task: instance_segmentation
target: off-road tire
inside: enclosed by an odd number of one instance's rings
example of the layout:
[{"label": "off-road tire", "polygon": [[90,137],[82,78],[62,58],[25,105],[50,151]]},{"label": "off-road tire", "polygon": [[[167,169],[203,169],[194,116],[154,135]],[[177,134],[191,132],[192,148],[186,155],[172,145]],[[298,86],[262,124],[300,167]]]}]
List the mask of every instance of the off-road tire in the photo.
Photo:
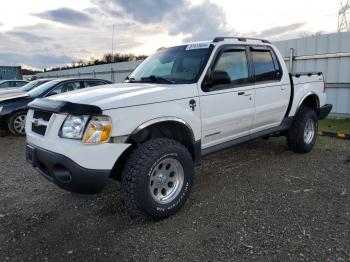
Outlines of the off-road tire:
[{"label": "off-road tire", "polygon": [[[157,138],[145,142],[132,152],[126,163],[125,167],[122,174],[122,191],[123,201],[131,217],[150,217],[156,220],[166,218],[174,214],[182,207],[189,195],[193,184],[194,164],[191,155],[185,146],[174,140],[162,138]],[[174,199],[170,203],[162,204],[155,201],[150,190],[150,185],[151,177],[160,163],[168,158],[177,160],[181,165],[183,169],[183,183],[181,189]]]},{"label": "off-road tire", "polygon": [[[287,135],[287,143],[290,150],[296,153],[307,153],[311,151],[317,139],[318,124],[318,120],[316,112],[310,108],[303,106],[297,113],[293,122],[292,126]],[[310,143],[306,143],[304,137],[304,132],[307,122],[310,118],[314,124],[315,130],[314,135]]]},{"label": "off-road tire", "polygon": [[27,112],[25,111],[20,111],[13,114],[13,115],[9,117],[8,122],[8,128],[12,135],[17,136],[24,136],[25,134],[26,133],[21,133],[16,130],[15,125],[15,120],[22,115],[26,116],[27,114]]}]

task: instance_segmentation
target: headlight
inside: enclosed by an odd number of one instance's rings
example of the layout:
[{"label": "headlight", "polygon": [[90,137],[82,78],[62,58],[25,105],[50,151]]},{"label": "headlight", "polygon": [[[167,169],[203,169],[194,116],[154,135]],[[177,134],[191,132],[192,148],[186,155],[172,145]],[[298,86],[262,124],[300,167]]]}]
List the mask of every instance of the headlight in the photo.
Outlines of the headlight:
[{"label": "headlight", "polygon": [[0,106],[0,112],[2,112],[3,108],[3,106]]},{"label": "headlight", "polygon": [[86,116],[83,116],[69,115],[66,119],[63,124],[59,135],[63,138],[77,139],[81,139],[88,119],[90,117]]},{"label": "headlight", "polygon": [[97,144],[104,143],[109,141],[112,128],[112,126],[111,121],[109,117],[102,116],[100,117],[92,117],[85,131],[83,138],[83,143],[86,144]]}]

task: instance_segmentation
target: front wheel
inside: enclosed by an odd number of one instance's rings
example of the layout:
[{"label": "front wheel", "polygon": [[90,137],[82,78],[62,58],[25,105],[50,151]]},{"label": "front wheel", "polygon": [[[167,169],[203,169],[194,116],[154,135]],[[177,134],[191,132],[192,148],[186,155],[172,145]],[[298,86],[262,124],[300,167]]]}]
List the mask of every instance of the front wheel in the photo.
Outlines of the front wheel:
[{"label": "front wheel", "polygon": [[307,153],[311,151],[315,143],[316,143],[318,126],[318,119],[315,111],[307,107],[302,107],[295,117],[292,127],[287,136],[287,142],[289,147],[293,152],[300,153]]},{"label": "front wheel", "polygon": [[159,138],[147,141],[134,151],[128,159],[122,175],[122,189],[124,201],[129,212],[132,217],[143,216],[147,216],[156,219],[160,219],[168,217],[178,211],[184,203],[188,197],[192,188],[194,171],[194,164],[191,156],[187,149],[182,144],[170,139]]},{"label": "front wheel", "polygon": [[9,118],[8,123],[8,128],[11,133],[16,136],[24,136],[25,134],[25,124],[27,112],[23,111],[21,111],[14,114]]}]

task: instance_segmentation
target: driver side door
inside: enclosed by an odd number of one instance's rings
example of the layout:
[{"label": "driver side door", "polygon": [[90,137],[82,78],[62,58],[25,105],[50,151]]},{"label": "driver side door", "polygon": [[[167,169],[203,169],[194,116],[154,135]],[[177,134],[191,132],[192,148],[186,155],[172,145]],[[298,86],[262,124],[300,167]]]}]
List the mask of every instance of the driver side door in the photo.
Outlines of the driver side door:
[{"label": "driver side door", "polygon": [[230,77],[231,83],[216,85],[209,88],[202,87],[202,91],[200,97],[200,101],[202,124],[202,148],[204,149],[239,138],[244,136],[248,136],[254,119],[254,110],[255,89],[254,91],[252,72],[246,47],[231,46],[227,46],[220,51],[215,59],[210,71],[225,71]]}]

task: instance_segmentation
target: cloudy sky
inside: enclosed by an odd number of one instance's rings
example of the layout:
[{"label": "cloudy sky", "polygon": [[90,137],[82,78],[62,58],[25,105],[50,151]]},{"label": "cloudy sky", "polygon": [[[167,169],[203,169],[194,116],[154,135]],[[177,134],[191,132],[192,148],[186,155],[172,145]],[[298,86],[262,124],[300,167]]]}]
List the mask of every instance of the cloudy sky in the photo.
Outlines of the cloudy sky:
[{"label": "cloudy sky", "polygon": [[221,0],[51,0],[37,0],[33,1],[17,0],[11,0],[2,2],[0,20],[0,65],[21,65],[27,67],[40,68],[67,64],[78,59],[98,58],[111,51],[112,28],[115,24],[115,43],[114,50],[118,52],[131,52],[137,54],[150,54],[160,47],[173,45],[191,41],[211,39],[215,36],[238,35],[266,38],[270,40],[276,40],[293,38],[318,32],[335,32],[337,27],[337,13],[341,0],[291,0],[287,1],[275,0],[249,0],[243,1]]}]

